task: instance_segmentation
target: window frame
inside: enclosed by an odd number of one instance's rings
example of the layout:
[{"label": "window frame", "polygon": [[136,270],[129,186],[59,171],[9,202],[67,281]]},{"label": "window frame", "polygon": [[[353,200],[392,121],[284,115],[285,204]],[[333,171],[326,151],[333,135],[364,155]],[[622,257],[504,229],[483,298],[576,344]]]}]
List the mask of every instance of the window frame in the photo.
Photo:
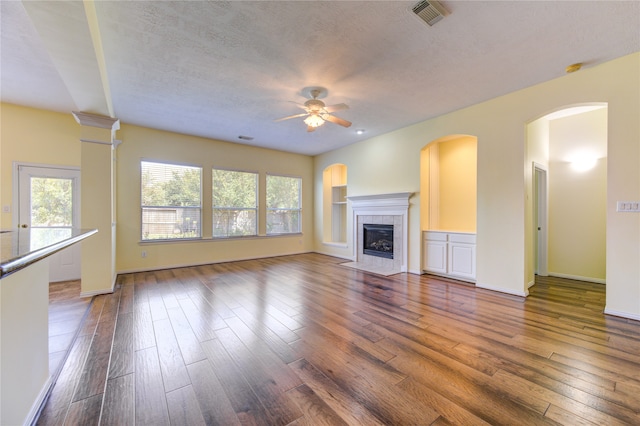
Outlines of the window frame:
[{"label": "window frame", "polygon": [[[211,214],[212,228],[212,239],[225,239],[240,238],[255,237],[259,235],[258,227],[259,228],[260,207],[259,198],[259,186],[260,176],[259,172],[246,170],[218,167],[212,167],[211,170],[212,173],[211,178],[211,200],[212,210]],[[252,208],[228,206],[218,207],[214,204],[215,196],[215,183],[214,185],[215,178],[214,176],[216,171],[251,174],[255,179],[255,206]],[[255,215],[255,224],[254,233],[243,235],[215,235],[215,229],[216,231],[214,216],[216,211],[220,211],[221,210],[254,211]]]},{"label": "window frame", "polygon": [[[301,176],[271,173],[266,173],[265,180],[265,216],[266,236],[290,235],[301,234],[302,232],[302,192],[303,180]],[[298,208],[275,208],[269,206],[269,177],[275,177],[295,179],[298,181],[298,192],[297,196],[298,200]],[[269,213],[276,211],[281,211],[298,212],[298,228],[296,231],[284,232],[270,232]]]},{"label": "window frame", "polygon": [[[143,243],[183,241],[196,240],[202,240],[203,220],[203,208],[202,204],[203,198],[203,173],[204,169],[201,165],[175,162],[171,161],[141,158],[139,164],[139,173],[140,179],[139,183],[140,195],[140,239]],[[199,171],[199,197],[197,206],[182,206],[160,205],[144,205],[143,177],[144,173],[144,163],[150,163],[172,167],[195,169]],[[185,210],[197,210],[199,219],[197,226],[193,228],[196,235],[192,236],[156,238],[146,238],[144,230],[145,226],[145,211],[154,211],[148,209]]]}]

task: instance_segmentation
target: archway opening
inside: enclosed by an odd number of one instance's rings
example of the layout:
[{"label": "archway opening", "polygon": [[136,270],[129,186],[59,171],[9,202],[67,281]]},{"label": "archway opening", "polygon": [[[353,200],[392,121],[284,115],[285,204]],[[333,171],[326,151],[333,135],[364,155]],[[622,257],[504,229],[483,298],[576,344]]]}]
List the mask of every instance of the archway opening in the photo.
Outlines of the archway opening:
[{"label": "archway opening", "polygon": [[538,277],[550,276],[586,282],[606,283],[606,231],[607,119],[608,111],[606,103],[566,107],[527,124],[527,136],[525,178],[527,190],[525,251],[528,287],[532,286]]}]

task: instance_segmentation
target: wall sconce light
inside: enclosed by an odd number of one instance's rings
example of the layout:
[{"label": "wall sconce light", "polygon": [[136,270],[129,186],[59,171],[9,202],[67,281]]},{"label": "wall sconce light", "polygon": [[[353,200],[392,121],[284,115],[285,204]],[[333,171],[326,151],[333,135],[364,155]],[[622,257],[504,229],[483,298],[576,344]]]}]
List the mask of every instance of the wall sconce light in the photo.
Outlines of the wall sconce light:
[{"label": "wall sconce light", "polygon": [[575,155],[570,161],[572,169],[576,171],[581,172],[587,171],[593,168],[597,164],[597,159],[594,155],[586,153],[581,153]]}]

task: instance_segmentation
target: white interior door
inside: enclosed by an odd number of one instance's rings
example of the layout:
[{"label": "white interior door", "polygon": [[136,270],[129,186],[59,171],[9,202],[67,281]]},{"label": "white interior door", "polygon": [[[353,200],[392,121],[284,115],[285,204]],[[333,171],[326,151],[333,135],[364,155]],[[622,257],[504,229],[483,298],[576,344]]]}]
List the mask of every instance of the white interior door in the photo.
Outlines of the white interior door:
[{"label": "white interior door", "polygon": [[[52,229],[60,235],[71,235],[71,229],[80,226],[80,169],[25,165],[18,165],[18,227],[30,229],[32,244],[39,244],[39,239],[44,238],[43,228]],[[81,271],[80,265],[81,245],[75,244],[55,254],[50,257],[50,282],[73,280],[80,279]]]}]

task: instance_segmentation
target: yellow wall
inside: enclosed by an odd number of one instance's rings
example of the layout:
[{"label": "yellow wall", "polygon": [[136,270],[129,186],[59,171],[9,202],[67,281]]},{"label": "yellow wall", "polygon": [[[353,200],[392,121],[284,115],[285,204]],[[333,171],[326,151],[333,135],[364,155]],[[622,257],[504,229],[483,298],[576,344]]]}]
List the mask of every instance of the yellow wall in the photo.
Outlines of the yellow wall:
[{"label": "yellow wall", "polygon": [[[188,136],[123,124],[115,137],[123,142],[116,150],[116,272],[144,270],[306,252],[312,250],[314,213],[313,202],[313,162],[312,157]],[[198,165],[203,167],[203,181],[211,183],[211,167],[228,168],[259,172],[261,189],[265,187],[265,172],[302,177],[302,235],[190,242],[140,243],[140,162],[141,158]],[[2,104],[1,125],[1,202],[3,206],[12,204],[12,161],[87,167],[81,164],[81,127],[70,114],[64,114],[6,104]],[[203,218],[211,216],[211,194],[204,192],[203,197]],[[2,213],[2,227],[11,228],[12,218],[10,213]],[[204,220],[203,236],[211,235],[211,220]],[[90,182],[82,182],[83,189],[91,190],[87,186]],[[143,250],[147,252],[147,258],[140,257]],[[104,206],[103,211],[109,212],[110,206]],[[260,223],[264,230],[264,217]],[[261,195],[264,202],[264,191]]]},{"label": "yellow wall", "polygon": [[[528,274],[524,268],[531,258],[530,248],[525,256],[525,247],[532,244],[530,235],[525,239],[525,218],[532,213],[525,210],[527,192],[524,171],[530,172],[530,164],[525,164],[526,123],[560,108],[577,104],[605,102],[609,105],[607,194],[607,312],[640,318],[640,215],[615,213],[615,200],[640,200],[640,78],[640,52],[593,67],[586,67],[576,73],[561,75],[553,80],[361,142],[315,157],[315,169],[321,171],[330,164],[338,162],[345,164],[349,171],[349,189],[351,196],[395,192],[418,192],[420,181],[420,151],[429,142],[450,134],[476,135],[478,139],[477,286],[520,295],[527,295]],[[409,222],[409,271],[420,273],[420,193],[410,199]],[[316,251],[338,255],[352,255],[353,243],[345,249],[322,246],[317,240]],[[392,174],[373,173],[370,164],[385,164]],[[316,172],[316,186],[323,177]]]},{"label": "yellow wall", "polygon": [[477,146],[476,139],[472,137],[463,137],[439,143],[439,229],[448,231],[471,232],[476,232],[476,205],[477,181],[476,177],[477,169]]},{"label": "yellow wall", "polygon": [[420,180],[421,202],[420,206],[421,214],[421,230],[437,230],[474,233],[476,229],[477,201],[477,140],[474,136],[456,135],[449,135],[430,143],[420,152],[421,160]]},{"label": "yellow wall", "polygon": [[420,230],[427,230],[432,227],[433,215],[430,209],[432,205],[429,199],[431,180],[431,147],[425,147],[420,152],[420,185],[421,191],[424,191],[424,196],[420,198],[420,203],[419,207],[420,215]]},{"label": "yellow wall", "polygon": [[[309,251],[313,249],[313,161],[311,157],[167,132],[130,125],[122,124],[118,137],[123,143],[116,149],[117,165],[117,227],[117,268],[118,272],[144,270],[282,255]],[[222,240],[211,240],[212,226],[210,218],[212,214],[210,189],[211,171],[213,167],[259,172],[259,203],[264,206],[265,173],[297,176],[302,178],[302,235],[246,238]],[[203,240],[194,242],[150,242],[140,243],[140,163],[141,159],[162,161],[201,166],[203,170]],[[264,215],[259,222],[261,229],[265,228]],[[146,252],[145,258],[140,254]]]},{"label": "yellow wall", "polygon": [[567,162],[551,162],[549,172],[549,226],[548,269],[549,275],[564,276],[571,278],[603,282],[606,277],[606,178],[607,168],[606,159],[600,159],[595,167],[587,172],[576,172]]},{"label": "yellow wall", "polygon": [[606,147],[607,141],[607,108],[549,121],[550,157],[556,160],[549,163],[549,224],[548,273],[552,275],[602,282],[606,279],[606,240],[607,162],[606,158],[600,158],[593,170],[576,171],[566,159],[559,156],[572,153],[563,148],[578,143]]},{"label": "yellow wall", "polygon": [[[13,161],[79,167],[81,161],[79,135],[79,127],[70,112],[65,114],[29,108],[3,103],[0,107],[0,116],[1,124],[0,133],[1,169],[0,173],[1,187],[0,202],[2,206],[11,206],[11,211],[17,211],[17,206],[12,206],[12,185]],[[12,227],[12,213],[3,212],[1,214],[1,228],[8,228]]]}]

